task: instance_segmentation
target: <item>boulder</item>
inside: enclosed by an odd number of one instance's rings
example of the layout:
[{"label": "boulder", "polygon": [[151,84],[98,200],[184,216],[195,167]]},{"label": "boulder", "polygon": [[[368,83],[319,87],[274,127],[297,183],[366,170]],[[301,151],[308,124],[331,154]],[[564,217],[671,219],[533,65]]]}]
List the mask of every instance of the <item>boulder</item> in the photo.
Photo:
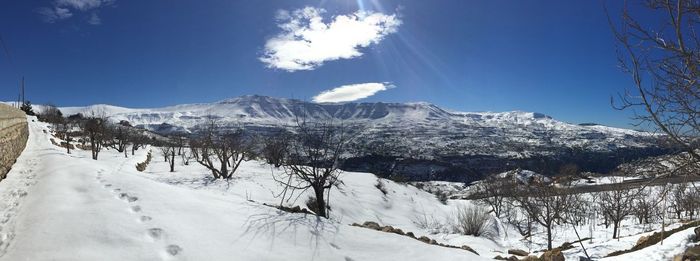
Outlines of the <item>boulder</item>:
[{"label": "boulder", "polygon": [[367,228],[373,229],[376,230],[380,230],[381,226],[378,223],[370,221],[366,221],[368,222],[364,222],[363,226]]},{"label": "boulder", "polygon": [[700,246],[694,246],[689,248],[683,253],[682,260],[700,260]]},{"label": "boulder", "polygon": [[556,249],[552,249],[554,250],[547,251],[542,254],[542,256],[540,256],[540,260],[545,261],[565,261],[564,255],[563,254],[560,250]]},{"label": "boulder", "polygon": [[388,232],[390,233],[395,229],[391,226],[386,226],[382,228],[381,229],[382,232]]},{"label": "boulder", "polygon": [[418,240],[423,242],[426,243],[430,244],[431,240],[431,239],[425,236],[420,236],[422,237],[418,238]]},{"label": "boulder", "polygon": [[406,236],[412,237],[410,238],[415,238],[415,236],[413,232],[408,232],[407,231]]},{"label": "boulder", "polygon": [[650,238],[649,236],[642,236],[637,240],[636,245],[637,246],[643,246],[647,244]]},{"label": "boulder", "polygon": [[518,249],[509,249],[507,253],[512,255],[521,256],[528,256],[529,253],[526,251]]},{"label": "boulder", "polygon": [[524,258],[520,260],[522,261],[539,261],[539,258],[537,256],[533,255],[530,255]]}]

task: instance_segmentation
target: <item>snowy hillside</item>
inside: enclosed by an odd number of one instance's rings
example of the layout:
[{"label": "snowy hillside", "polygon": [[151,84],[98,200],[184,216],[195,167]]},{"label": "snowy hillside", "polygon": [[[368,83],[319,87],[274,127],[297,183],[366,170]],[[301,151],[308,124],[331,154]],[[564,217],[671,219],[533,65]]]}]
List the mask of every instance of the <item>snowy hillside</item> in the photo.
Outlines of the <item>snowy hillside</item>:
[{"label": "snowy hillside", "polygon": [[211,103],[187,104],[160,108],[134,109],[105,105],[95,105],[84,107],[64,107],[60,109],[67,115],[78,113],[103,113],[115,121],[125,120],[136,126],[142,126],[155,131],[195,131],[197,125],[204,123],[209,118],[216,118],[223,124],[235,126],[279,127],[293,125],[294,120],[302,115],[309,115],[310,120],[342,120],[344,124],[369,126],[366,131],[370,136],[379,137],[391,136],[400,137],[407,147],[421,147],[433,154],[450,155],[492,155],[510,157],[526,157],[536,154],[547,154],[563,148],[581,147],[591,151],[610,151],[617,148],[644,147],[652,144],[652,134],[630,130],[594,125],[579,125],[562,122],[540,113],[518,111],[495,113],[452,112],[429,103],[365,103],[319,104],[290,99],[251,95]]},{"label": "snowy hillside", "polygon": [[[97,161],[91,159],[89,151],[75,150],[70,154],[51,143],[50,127],[46,124],[30,121],[30,136],[27,147],[5,180],[0,183],[0,216],[0,260],[346,260],[490,260],[496,256],[507,256],[508,249],[522,249],[535,255],[546,246],[544,232],[538,228],[531,239],[522,238],[514,228],[505,223],[500,223],[496,233],[490,237],[465,236],[453,231],[455,214],[461,206],[474,206],[476,202],[464,200],[447,200],[443,203],[434,195],[412,186],[378,178],[374,174],[355,172],[341,173],[342,184],[330,194],[330,218],[326,219],[307,214],[285,212],[269,206],[279,204],[282,186],[271,177],[280,170],[258,161],[245,162],[232,180],[211,180],[209,171],[195,163],[184,165],[178,160],[175,172],[169,172],[168,165],[154,149],[142,149],[128,158],[113,150],[103,151]],[[611,240],[609,230],[601,225],[595,227],[579,226],[584,235],[596,238],[584,243],[592,257],[599,258],[611,252],[632,247],[639,238],[658,228],[658,224],[639,225],[632,221],[626,223],[621,240]],[[692,228],[669,238],[668,243],[617,257],[622,260],[642,254],[659,261],[682,251]],[[406,236],[351,225],[351,223],[375,222],[382,226],[389,225],[420,237],[426,236],[440,244],[455,246],[468,246],[478,253],[426,243]],[[576,240],[569,226],[557,226],[555,245]],[[292,200],[283,202],[286,207],[303,206],[309,192],[303,192]],[[144,160],[148,150],[153,151],[153,159],[144,172],[137,172],[134,166]],[[562,252],[567,259],[576,260],[582,253],[579,247]]]},{"label": "snowy hillside", "polygon": [[[257,162],[248,162],[235,180],[210,183],[205,177],[207,172],[197,166],[184,167],[175,174],[163,171],[166,163],[157,161],[144,173],[137,172],[133,166],[144,159],[146,151],[127,159],[120,153],[105,150],[98,161],[91,160],[89,152],[78,150],[69,155],[61,148],[51,145],[45,124],[30,121],[30,142],[6,180],[0,182],[0,202],[4,203],[0,247],[0,260],[316,260],[477,260],[482,258],[468,251],[429,245],[412,238],[348,225],[353,222],[370,221],[398,225],[407,230],[414,230],[417,236],[427,234],[415,228],[409,218],[425,212],[447,213],[451,207],[440,204],[432,195],[410,187],[391,183],[386,184],[391,193],[385,196],[373,186],[378,178],[366,173],[345,173],[345,187],[333,194],[335,210],[331,219],[319,219],[312,215],[287,213],[262,204],[278,204],[276,183],[270,179],[270,168]],[[289,202],[297,206],[301,202]]]}]

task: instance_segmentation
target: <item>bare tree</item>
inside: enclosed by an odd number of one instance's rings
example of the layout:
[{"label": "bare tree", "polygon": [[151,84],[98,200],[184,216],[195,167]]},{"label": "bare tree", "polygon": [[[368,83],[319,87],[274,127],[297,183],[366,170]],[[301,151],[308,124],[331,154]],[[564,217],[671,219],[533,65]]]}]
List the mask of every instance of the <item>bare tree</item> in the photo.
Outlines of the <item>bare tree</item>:
[{"label": "bare tree", "polygon": [[125,157],[128,157],[127,150],[128,145],[131,139],[130,134],[129,127],[119,124],[117,124],[111,128],[111,130],[113,137],[116,141],[111,145],[119,152],[123,152]]},{"label": "bare tree", "polygon": [[657,208],[659,203],[661,202],[659,198],[657,198],[655,193],[651,193],[650,188],[641,188],[638,194],[638,196],[633,199],[633,208],[632,213],[637,219],[640,224],[648,224],[652,222],[658,216],[658,212]]},{"label": "bare tree", "polygon": [[519,206],[530,218],[544,227],[547,232],[547,239],[548,249],[552,250],[552,229],[555,223],[558,222],[563,221],[565,211],[569,203],[569,195],[568,195],[559,189],[549,186],[545,186],[541,187],[531,187],[526,196],[515,197]]},{"label": "bare tree", "polygon": [[109,138],[107,127],[107,120],[103,113],[97,112],[92,112],[90,116],[85,119],[82,127],[88,139],[89,139],[92,157],[93,160],[97,160],[102,147]]},{"label": "bare tree", "polygon": [[[639,194],[638,189],[632,189],[621,184],[613,187],[612,190],[601,192],[598,194],[599,200],[599,204],[601,212],[607,220],[611,221],[613,226],[613,238],[617,238],[619,235],[619,229],[622,221],[627,217],[633,214],[634,208],[634,201]],[[619,183],[619,182],[613,179],[613,183]]]},{"label": "bare tree", "polygon": [[219,133],[217,122],[213,120],[208,122],[201,134],[200,138],[190,142],[192,155],[197,162],[211,171],[214,178],[230,179],[243,161],[250,158],[252,151],[252,145],[250,139],[245,135],[244,131],[240,129],[222,134]]},{"label": "bare tree", "polygon": [[188,145],[185,145],[182,150],[182,151],[179,156],[181,156],[180,157],[182,164],[186,166],[189,165],[190,161],[190,160],[194,159],[194,158],[189,147],[189,142]]},{"label": "bare tree", "polygon": [[64,119],[58,126],[57,133],[58,133],[62,136],[61,137],[65,142],[67,153],[68,154],[72,153],[71,152],[71,143],[73,140],[72,136],[73,128],[73,121],[68,119]]},{"label": "bare tree", "polygon": [[49,123],[55,126],[61,124],[64,120],[62,113],[57,107],[52,104],[46,104],[41,112],[37,116],[38,119],[45,122]]},{"label": "bare tree", "polygon": [[635,113],[639,124],[650,124],[654,126],[676,144],[689,154],[692,162],[700,162],[700,155],[697,149],[700,145],[696,138],[700,135],[700,61],[700,40],[694,27],[700,22],[698,18],[700,2],[688,0],[649,0],[644,2],[642,11],[651,11],[662,19],[653,19],[656,25],[640,23],[631,13],[636,6],[625,6],[622,12],[622,24],[617,26],[609,19],[611,26],[618,43],[618,59],[622,70],[630,75],[635,87],[618,96],[619,103],[612,105],[620,109],[641,108],[644,113]]},{"label": "bare tree", "polygon": [[492,177],[482,180],[477,187],[478,187],[479,193],[485,196],[479,201],[482,203],[490,206],[491,210],[497,218],[501,217],[506,207],[507,202],[506,202],[508,198],[513,196],[514,188],[516,184],[509,179],[505,179],[491,176]]},{"label": "bare tree", "polygon": [[136,129],[130,129],[129,138],[131,142],[131,150],[132,156],[135,155],[135,151],[143,147],[149,142],[149,138],[141,133],[142,132]]},{"label": "bare tree", "polygon": [[290,141],[290,136],[285,129],[281,129],[276,132],[270,137],[266,138],[263,142],[262,155],[265,159],[268,164],[272,164],[276,167],[281,167],[288,153]]},{"label": "bare tree", "polygon": [[339,168],[341,161],[341,157],[352,137],[349,131],[341,124],[337,124],[331,121],[310,123],[303,119],[297,119],[295,128],[295,132],[292,136],[292,143],[290,147],[289,154],[283,165],[287,179],[276,179],[288,188],[305,191],[312,188],[314,196],[310,206],[318,216],[328,217],[327,209],[330,190],[339,182],[338,178],[341,172]]}]

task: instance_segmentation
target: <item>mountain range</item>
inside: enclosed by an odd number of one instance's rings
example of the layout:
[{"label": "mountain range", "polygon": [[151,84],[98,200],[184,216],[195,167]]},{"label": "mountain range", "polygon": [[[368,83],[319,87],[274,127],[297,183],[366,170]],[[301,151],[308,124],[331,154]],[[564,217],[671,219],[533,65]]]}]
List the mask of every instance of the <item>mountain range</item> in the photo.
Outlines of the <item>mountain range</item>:
[{"label": "mountain range", "polygon": [[[658,136],[647,132],[590,124],[572,124],[557,120],[542,113],[517,111],[505,112],[459,112],[445,109],[430,103],[391,103],[377,102],[330,104],[315,103],[298,100],[255,95],[248,95],[210,103],[185,104],[159,108],[127,108],[108,105],[94,105],[82,107],[60,107],[64,115],[97,113],[106,115],[114,122],[125,120],[136,126],[166,135],[175,132],[195,133],[200,125],[214,118],[222,126],[241,127],[263,133],[268,130],[293,126],[296,119],[303,117],[311,121],[336,121],[348,126],[361,126],[365,132],[360,143],[382,142],[394,144],[397,157],[421,163],[419,168],[408,172],[439,173],[456,165],[460,166],[457,171],[466,171],[480,175],[506,170],[515,166],[538,164],[534,159],[555,159],[561,161],[575,154],[589,155],[583,162],[623,154],[626,158],[658,154],[657,141]],[[610,167],[602,168],[581,166],[586,170],[597,171],[609,171]],[[484,159],[488,162],[500,162],[484,166]]]}]

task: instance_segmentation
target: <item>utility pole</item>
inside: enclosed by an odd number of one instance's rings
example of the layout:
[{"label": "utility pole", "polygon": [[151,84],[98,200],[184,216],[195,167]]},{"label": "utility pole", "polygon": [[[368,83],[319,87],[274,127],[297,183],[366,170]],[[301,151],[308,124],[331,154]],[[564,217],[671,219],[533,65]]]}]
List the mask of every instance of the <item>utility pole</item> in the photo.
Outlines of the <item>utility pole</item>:
[{"label": "utility pole", "polygon": [[22,77],[21,88],[21,94],[22,104],[25,104],[25,83],[24,76]]}]

